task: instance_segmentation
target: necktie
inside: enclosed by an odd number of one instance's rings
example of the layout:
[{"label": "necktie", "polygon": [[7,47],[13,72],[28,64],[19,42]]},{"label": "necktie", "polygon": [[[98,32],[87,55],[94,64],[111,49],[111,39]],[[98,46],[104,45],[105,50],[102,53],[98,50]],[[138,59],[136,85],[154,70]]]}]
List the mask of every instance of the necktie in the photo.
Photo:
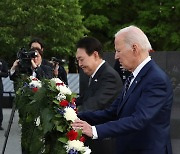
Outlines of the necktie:
[{"label": "necktie", "polygon": [[125,89],[124,92],[124,96],[125,96],[129,88],[129,86],[131,82],[131,81],[134,77],[132,73],[131,73],[126,80],[124,85]]},{"label": "necktie", "polygon": [[90,75],[89,79],[88,86],[90,86],[92,78]]}]

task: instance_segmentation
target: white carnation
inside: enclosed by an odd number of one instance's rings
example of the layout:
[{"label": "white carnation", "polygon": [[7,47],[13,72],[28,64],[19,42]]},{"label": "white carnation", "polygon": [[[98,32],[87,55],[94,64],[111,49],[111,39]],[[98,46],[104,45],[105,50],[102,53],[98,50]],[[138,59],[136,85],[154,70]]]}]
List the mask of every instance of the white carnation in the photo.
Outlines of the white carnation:
[{"label": "white carnation", "polygon": [[67,95],[71,95],[72,93],[70,89],[65,85],[58,85],[60,86],[56,86],[57,90],[61,92],[62,94]]},{"label": "white carnation", "polygon": [[64,94],[60,93],[56,96],[56,99],[59,101],[67,99],[66,98],[66,96]]},{"label": "white carnation", "polygon": [[63,110],[65,110],[64,117],[67,121],[72,121],[73,122],[78,118],[76,113],[74,109],[70,107],[67,107]]},{"label": "white carnation", "polygon": [[41,81],[39,80],[35,81],[37,80],[32,80],[29,84],[30,87],[35,87],[39,88],[42,87]]},{"label": "white carnation", "polygon": [[63,83],[63,81],[62,81],[58,78],[52,78],[51,80],[55,82],[56,83]]},{"label": "white carnation", "polygon": [[84,143],[78,140],[71,140],[73,141],[68,141],[67,143],[66,150],[67,148],[67,152],[72,149],[79,151],[83,151],[84,147]]}]

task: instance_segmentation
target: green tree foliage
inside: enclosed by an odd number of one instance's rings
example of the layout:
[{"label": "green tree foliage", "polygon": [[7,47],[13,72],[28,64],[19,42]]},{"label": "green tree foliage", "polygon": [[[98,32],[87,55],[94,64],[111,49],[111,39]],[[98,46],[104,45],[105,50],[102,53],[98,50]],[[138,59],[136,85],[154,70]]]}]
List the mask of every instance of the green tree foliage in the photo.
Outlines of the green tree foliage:
[{"label": "green tree foliage", "polygon": [[[1,48],[0,52],[0,56],[6,58],[11,58],[15,56],[20,47],[27,46],[29,42],[32,37],[40,37],[44,41],[45,45],[45,55],[51,57],[49,56],[68,55],[74,55],[75,48],[74,46],[79,39],[83,36],[86,30],[82,23],[82,17],[81,12],[79,5],[78,0],[53,0],[49,1],[45,0],[25,0],[27,1],[19,0],[2,0],[0,3],[0,16],[1,20],[0,25],[0,44]],[[14,57],[13,60],[16,58]]]},{"label": "green tree foliage", "polygon": [[96,37],[103,42],[105,50],[114,50],[113,43],[113,38],[115,33],[121,28],[132,24],[137,26],[143,29],[148,36],[152,45],[154,49],[159,51],[166,50],[172,51],[173,50],[180,50],[179,43],[180,45],[180,25],[179,21],[180,15],[180,0],[153,0],[149,1],[139,0],[96,0],[97,1],[85,0],[87,1],[80,0],[80,4],[82,5],[82,12],[85,17],[83,22],[86,27],[90,32],[87,34]]},{"label": "green tree foliage", "polygon": [[155,50],[168,51],[173,51],[180,50],[180,45],[179,47],[180,41],[180,24],[179,20],[180,16],[180,1],[178,0],[171,0],[173,1],[166,0],[154,1],[156,0],[150,1],[148,1],[145,3],[141,0],[138,6],[138,17],[136,22],[135,23],[139,24],[146,32],[149,36],[150,40],[152,43]]}]

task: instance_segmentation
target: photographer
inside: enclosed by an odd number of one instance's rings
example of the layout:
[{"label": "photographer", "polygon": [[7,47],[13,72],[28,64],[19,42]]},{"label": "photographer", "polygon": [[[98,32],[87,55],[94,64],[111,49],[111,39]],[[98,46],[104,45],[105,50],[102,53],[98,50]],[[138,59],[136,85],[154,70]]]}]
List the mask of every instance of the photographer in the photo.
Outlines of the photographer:
[{"label": "photographer", "polygon": [[7,77],[8,75],[8,68],[7,64],[4,60],[0,59],[0,130],[3,130],[2,125],[3,118],[2,105],[3,92],[3,88],[2,77]]},{"label": "photographer", "polygon": [[[32,48],[29,52],[33,54],[29,56],[27,52],[25,52],[21,51],[20,55],[27,55],[25,56],[29,58],[17,57],[20,58],[16,60],[13,64],[13,65],[10,70],[10,78],[11,80],[15,80],[20,74],[26,74],[30,76],[31,75],[39,79],[45,78],[50,79],[53,77],[52,68],[46,65],[43,65],[42,62],[42,54],[41,50],[35,49],[37,48]],[[29,61],[30,65],[30,66],[27,65]],[[23,66],[26,65],[28,66]]]},{"label": "photographer", "polygon": [[[40,51],[43,55],[44,51],[44,46],[43,41],[39,38],[33,38],[29,44],[29,48],[31,49],[34,48],[38,50],[39,50],[39,53]],[[52,69],[53,67],[53,66],[48,60],[44,59],[42,59],[42,63],[40,64],[50,66]]]},{"label": "photographer", "polygon": [[59,78],[60,79],[67,85],[68,85],[67,74],[63,66],[62,65],[62,61],[56,58],[57,57],[52,57],[50,62],[53,66],[53,70],[54,76]]},{"label": "photographer", "polygon": [[[41,64],[44,65],[46,65],[52,68],[53,72],[53,74],[54,76],[59,78],[60,79],[67,85],[68,85],[67,76],[67,74],[64,68],[61,64],[61,61],[54,57],[52,57],[51,61],[49,61],[45,59],[43,59]],[[39,38],[33,38],[29,44],[30,49],[31,48],[35,48],[41,52],[43,55],[44,51],[44,46],[43,41]]]}]

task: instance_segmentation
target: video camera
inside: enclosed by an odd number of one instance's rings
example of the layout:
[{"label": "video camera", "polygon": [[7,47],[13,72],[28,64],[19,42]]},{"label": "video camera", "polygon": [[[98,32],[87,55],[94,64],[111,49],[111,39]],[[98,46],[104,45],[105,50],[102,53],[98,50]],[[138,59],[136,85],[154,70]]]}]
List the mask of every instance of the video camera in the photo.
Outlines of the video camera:
[{"label": "video camera", "polygon": [[34,49],[30,49],[29,51],[25,48],[24,47],[20,49],[17,54],[17,59],[19,59],[19,64],[20,72],[26,72],[27,69],[31,68],[31,59],[37,57],[38,54],[36,50]]}]

